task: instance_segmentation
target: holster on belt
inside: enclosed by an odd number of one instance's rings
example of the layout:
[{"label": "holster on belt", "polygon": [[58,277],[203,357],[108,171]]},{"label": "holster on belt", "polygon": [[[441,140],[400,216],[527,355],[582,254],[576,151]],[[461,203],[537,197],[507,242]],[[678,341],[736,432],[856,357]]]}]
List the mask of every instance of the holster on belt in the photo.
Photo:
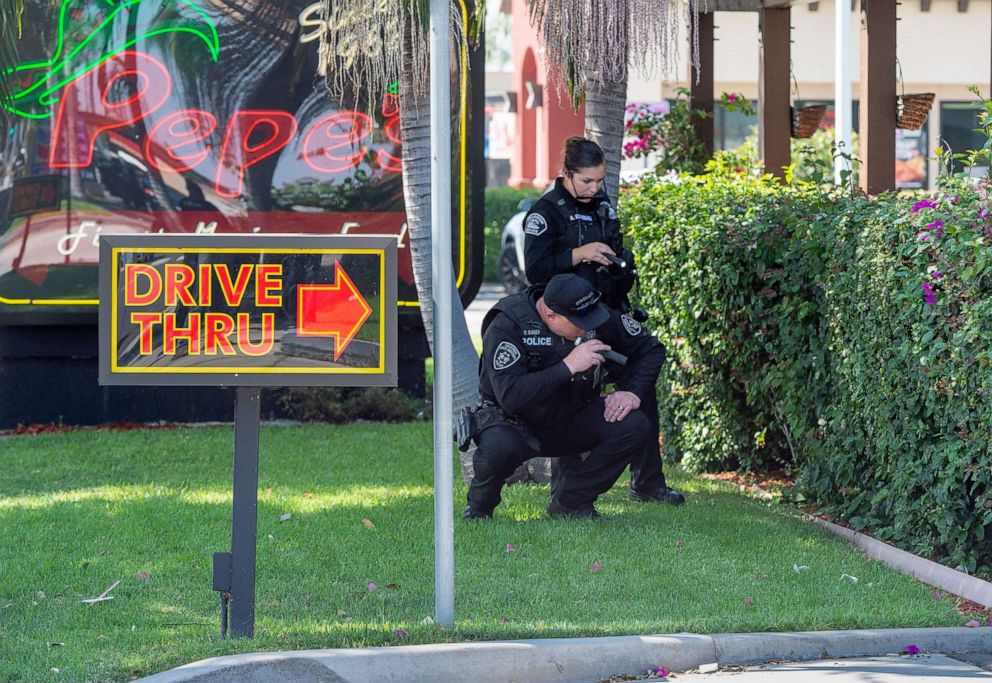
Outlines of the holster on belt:
[{"label": "holster on belt", "polygon": [[472,435],[478,445],[478,437],[488,428],[497,425],[509,425],[515,428],[521,435],[528,446],[533,450],[540,451],[540,442],[533,434],[525,421],[518,416],[507,412],[491,401],[482,400],[474,409],[474,431]]}]

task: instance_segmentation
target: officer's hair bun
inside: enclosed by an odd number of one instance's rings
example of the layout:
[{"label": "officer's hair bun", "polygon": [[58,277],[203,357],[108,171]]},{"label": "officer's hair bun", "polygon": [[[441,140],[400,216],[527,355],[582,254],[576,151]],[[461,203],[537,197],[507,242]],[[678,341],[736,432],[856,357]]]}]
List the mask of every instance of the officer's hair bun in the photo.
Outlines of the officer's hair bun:
[{"label": "officer's hair bun", "polygon": [[571,173],[575,173],[581,169],[599,166],[605,163],[604,153],[598,144],[586,138],[578,136],[572,136],[565,141],[563,165],[565,170]]}]

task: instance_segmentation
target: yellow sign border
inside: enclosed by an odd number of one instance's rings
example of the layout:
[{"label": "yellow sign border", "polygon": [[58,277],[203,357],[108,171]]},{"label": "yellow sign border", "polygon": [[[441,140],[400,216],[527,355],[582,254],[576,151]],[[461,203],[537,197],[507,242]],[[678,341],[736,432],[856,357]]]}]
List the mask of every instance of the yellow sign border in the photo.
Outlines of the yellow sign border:
[{"label": "yellow sign border", "polygon": [[[385,333],[386,323],[385,298],[386,255],[384,249],[356,248],[278,248],[262,247],[258,248],[236,247],[115,247],[111,249],[112,256],[110,317],[111,333],[111,348],[110,365],[112,374],[243,374],[373,374],[380,375],[385,374]],[[118,298],[119,292],[118,271],[118,258],[121,253],[193,253],[262,254],[266,253],[285,254],[370,254],[378,256],[380,265],[379,298],[378,308],[379,320],[379,366],[374,368],[313,368],[274,367],[250,368],[233,367],[213,368],[142,367],[123,366],[118,365]]]}]

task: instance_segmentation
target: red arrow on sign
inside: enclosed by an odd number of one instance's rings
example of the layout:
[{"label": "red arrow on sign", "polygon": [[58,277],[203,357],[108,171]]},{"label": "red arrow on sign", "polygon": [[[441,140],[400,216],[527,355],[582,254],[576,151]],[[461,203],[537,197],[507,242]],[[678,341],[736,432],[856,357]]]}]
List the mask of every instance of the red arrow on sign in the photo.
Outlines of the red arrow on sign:
[{"label": "red arrow on sign", "polygon": [[334,360],[336,361],[364,323],[372,313],[372,309],[359,292],[339,262],[335,262],[335,283],[331,285],[299,285],[297,290],[298,306],[297,332],[298,336],[330,336],[334,338]]}]

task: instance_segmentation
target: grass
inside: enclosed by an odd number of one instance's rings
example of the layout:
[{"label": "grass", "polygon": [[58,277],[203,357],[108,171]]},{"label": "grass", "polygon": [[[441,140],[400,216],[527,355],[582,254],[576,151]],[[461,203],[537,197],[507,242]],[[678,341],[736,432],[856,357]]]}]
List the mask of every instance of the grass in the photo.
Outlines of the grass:
[{"label": "grass", "polygon": [[[256,640],[219,640],[217,595],[211,591],[211,553],[230,549],[231,427],[117,432],[84,431],[0,440],[0,681],[125,681],[205,657],[257,650],[366,646],[462,640],[679,632],[718,632],[960,625],[964,621],[948,601],[933,601],[930,589],[894,572],[808,524],[787,509],[740,496],[731,486],[673,473],[673,481],[691,496],[682,508],[632,503],[624,497],[624,479],[598,503],[609,519],[598,522],[549,520],[543,512],[548,487],[510,486],[492,523],[456,522],[456,628],[451,633],[421,621],[434,612],[431,425],[356,424],[345,426],[265,426],[261,434]],[[114,600],[87,606],[79,600],[97,595],[119,578]],[[460,511],[465,491],[459,484],[455,497]]]}]

